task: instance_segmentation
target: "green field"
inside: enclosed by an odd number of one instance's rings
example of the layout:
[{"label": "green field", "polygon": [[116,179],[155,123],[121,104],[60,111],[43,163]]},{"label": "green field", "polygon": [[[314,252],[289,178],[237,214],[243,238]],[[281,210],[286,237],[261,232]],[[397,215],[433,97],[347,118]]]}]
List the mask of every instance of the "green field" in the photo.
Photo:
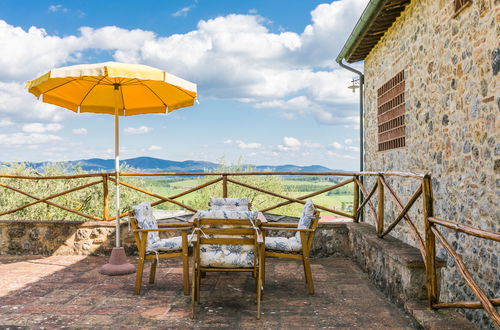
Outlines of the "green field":
[{"label": "green field", "polygon": [[[281,182],[277,190],[267,188],[251,181],[254,177],[246,177],[246,183],[292,197],[299,197],[315,191],[329,187],[341,181],[343,178],[338,178],[327,180],[321,177],[299,177],[287,178],[273,177]],[[213,178],[194,178],[176,177],[174,178],[159,178],[147,180],[150,185],[150,189],[157,194],[168,197],[182,192],[197,186]],[[352,183],[335,190],[321,194],[312,198],[316,204],[348,213],[352,213],[353,193],[353,186]],[[222,196],[222,185],[220,182],[211,186],[176,199],[188,205],[197,208],[208,208],[208,201],[209,197],[218,197]],[[249,190],[230,183],[228,185],[229,197],[248,197],[253,203],[258,200],[267,198],[268,195]],[[295,202],[287,207],[279,208],[271,211],[275,213],[282,213],[292,215],[298,215],[303,207]],[[265,202],[261,202],[262,205],[254,205],[254,209],[258,209],[284,201],[283,199],[277,198],[270,198]],[[164,209],[178,209],[178,206],[167,203],[158,206]],[[242,181],[242,177],[233,179],[238,181]],[[266,181],[266,178],[260,179]],[[329,214],[324,211],[323,214]],[[208,189],[211,191],[203,191]]]}]

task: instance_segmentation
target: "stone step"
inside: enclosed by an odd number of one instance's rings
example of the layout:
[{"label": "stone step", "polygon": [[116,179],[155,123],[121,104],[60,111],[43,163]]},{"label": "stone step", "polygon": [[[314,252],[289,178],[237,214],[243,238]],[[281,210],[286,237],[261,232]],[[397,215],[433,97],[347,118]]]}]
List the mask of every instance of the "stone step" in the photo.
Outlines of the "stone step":
[{"label": "stone step", "polygon": [[404,307],[407,314],[411,317],[424,329],[446,330],[467,329],[478,329],[474,325],[467,320],[463,315],[452,309],[429,310],[427,301],[418,301],[414,300],[405,302]]}]

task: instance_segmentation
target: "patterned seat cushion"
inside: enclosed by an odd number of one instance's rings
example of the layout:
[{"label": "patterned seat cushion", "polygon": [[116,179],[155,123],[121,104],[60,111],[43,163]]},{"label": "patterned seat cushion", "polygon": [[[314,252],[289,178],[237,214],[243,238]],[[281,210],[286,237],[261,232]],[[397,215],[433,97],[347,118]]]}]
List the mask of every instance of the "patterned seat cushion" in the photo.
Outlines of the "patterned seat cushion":
[{"label": "patterned seat cushion", "polygon": [[182,237],[180,236],[176,236],[176,237],[161,239],[156,242],[153,244],[151,244],[151,248],[146,252],[159,251],[163,251],[167,252],[181,250],[182,248]]},{"label": "patterned seat cushion", "polygon": [[266,237],[265,242],[265,249],[270,250],[288,252],[299,252],[303,249],[299,239],[298,240],[295,236],[290,238],[282,237]]},{"label": "patterned seat cushion", "polygon": [[[226,268],[249,268],[253,267],[254,261],[254,245],[229,245],[203,244],[200,248],[200,262],[203,267]],[[197,216],[201,219],[257,219],[258,211],[210,210],[208,211],[199,211]],[[210,226],[213,228],[239,228],[238,225],[225,225],[223,226]],[[212,237],[222,238],[235,236],[218,235],[214,236],[210,235]],[[240,237],[245,238],[245,236]]]},{"label": "patterned seat cushion", "polygon": [[203,210],[198,212],[197,216],[201,219],[257,219],[258,211],[247,211],[227,210]]},{"label": "patterned seat cushion", "polygon": [[[164,239],[160,239],[159,232],[157,231],[148,232],[147,237],[146,252],[149,253],[156,251],[173,251],[182,249],[182,237],[180,236],[169,238]],[[139,229],[158,229],[158,225],[156,220],[153,215],[153,211],[151,206],[149,202],[144,202],[140,204],[133,207],[134,214],[137,221]]]},{"label": "patterned seat cushion", "polygon": [[254,249],[253,245],[209,245],[207,244],[200,247],[201,254],[200,255],[200,262],[203,267],[228,268],[249,268],[253,267],[254,261]]},{"label": "patterned seat cushion", "polygon": [[210,201],[210,210],[214,211],[219,210],[223,210],[244,211],[248,211],[249,209],[248,204],[249,204],[247,198],[211,198]]}]

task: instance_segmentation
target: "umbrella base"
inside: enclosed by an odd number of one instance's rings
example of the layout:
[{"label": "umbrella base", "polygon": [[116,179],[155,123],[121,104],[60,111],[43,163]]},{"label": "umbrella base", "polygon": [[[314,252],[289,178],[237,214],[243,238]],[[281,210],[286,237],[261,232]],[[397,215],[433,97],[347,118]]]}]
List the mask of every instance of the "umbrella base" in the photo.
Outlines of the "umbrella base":
[{"label": "umbrella base", "polygon": [[135,272],[135,266],[129,263],[128,262],[125,252],[123,247],[115,247],[112,251],[109,259],[109,263],[102,266],[99,271],[102,274],[112,276],[119,275],[123,275],[130,274]]}]

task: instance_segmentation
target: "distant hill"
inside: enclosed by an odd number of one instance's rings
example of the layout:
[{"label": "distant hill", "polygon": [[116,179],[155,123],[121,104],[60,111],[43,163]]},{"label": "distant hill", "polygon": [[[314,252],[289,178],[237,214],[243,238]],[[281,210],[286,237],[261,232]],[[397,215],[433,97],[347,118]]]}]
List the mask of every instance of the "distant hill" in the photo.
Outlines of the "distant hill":
[{"label": "distant hill", "polygon": [[[139,157],[123,160],[122,162],[136,169],[141,172],[203,172],[207,170],[213,170],[218,168],[220,164],[204,161],[197,161],[193,160],[181,161],[177,161],[167,160],[149,157]],[[258,171],[262,171],[269,170],[279,172],[343,172],[343,170],[333,170],[320,165],[300,166],[287,164],[285,165],[245,165],[242,167],[251,167]],[[83,170],[97,172],[110,172],[114,171],[114,159],[91,158],[81,160],[62,162],[57,162],[70,166],[79,164]],[[37,163],[27,163],[27,165],[36,168],[40,168],[48,162],[39,162]]]}]

